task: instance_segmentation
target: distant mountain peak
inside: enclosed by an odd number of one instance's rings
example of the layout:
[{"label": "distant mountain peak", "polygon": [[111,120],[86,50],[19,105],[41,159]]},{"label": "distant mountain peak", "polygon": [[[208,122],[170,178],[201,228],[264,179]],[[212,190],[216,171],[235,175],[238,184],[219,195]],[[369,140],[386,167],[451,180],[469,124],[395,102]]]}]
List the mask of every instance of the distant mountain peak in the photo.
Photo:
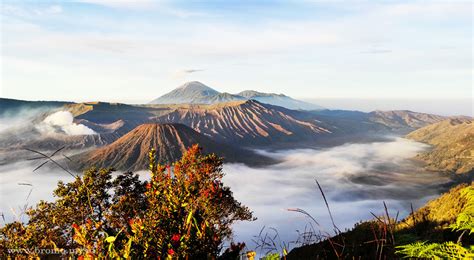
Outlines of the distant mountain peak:
[{"label": "distant mountain peak", "polygon": [[208,86],[198,81],[191,81],[185,83],[171,92],[170,93],[174,91],[178,91],[180,92],[185,91],[189,94],[190,93],[199,93],[202,95],[207,96],[211,96],[219,94],[219,92]]},{"label": "distant mountain peak", "polygon": [[263,103],[284,107],[289,109],[306,110],[318,110],[323,108],[317,105],[294,99],[283,94],[266,93],[250,90],[243,91],[237,94],[232,94],[225,92],[222,93],[215,90],[198,81],[190,81],[168,93],[150,102],[152,104],[213,104],[246,100],[253,99]]},{"label": "distant mountain peak", "polygon": [[186,89],[190,88],[195,89],[212,90],[215,91],[215,90],[204,84],[198,81],[190,81],[185,83],[176,89]]},{"label": "distant mountain peak", "polygon": [[208,99],[220,94],[219,92],[207,86],[200,82],[196,81],[192,81],[186,83],[181,86],[162,96],[156,99],[151,102],[153,104],[178,104],[189,103],[194,104],[209,104]]}]

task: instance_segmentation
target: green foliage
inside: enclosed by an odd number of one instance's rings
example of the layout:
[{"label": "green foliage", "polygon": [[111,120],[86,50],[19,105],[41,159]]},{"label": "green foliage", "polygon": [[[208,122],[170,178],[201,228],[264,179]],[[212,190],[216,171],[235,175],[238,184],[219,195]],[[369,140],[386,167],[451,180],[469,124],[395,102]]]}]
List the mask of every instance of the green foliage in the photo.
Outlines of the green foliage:
[{"label": "green foliage", "polygon": [[[409,230],[426,222],[430,222],[434,224],[436,228],[448,228],[451,224],[455,222],[461,212],[465,209],[468,202],[466,197],[460,192],[469,186],[461,184],[451,189],[450,191],[443,194],[439,197],[426,203],[423,207],[419,209],[398,224],[397,227],[400,230],[407,229]],[[424,226],[417,230],[421,232],[424,230],[433,228]]]},{"label": "green foliage", "polygon": [[[143,246],[142,251],[145,257],[155,257],[175,254],[181,256],[191,255],[197,258],[206,258],[217,255],[220,250],[222,239],[231,235],[231,224],[237,220],[252,220],[252,215],[249,210],[234,199],[229,188],[224,186],[221,180],[223,176],[221,159],[214,155],[200,156],[198,147],[194,146],[187,151],[180,160],[175,163],[173,175],[170,168],[154,164],[154,151],[150,153],[151,160],[150,169],[152,173],[151,181],[147,188],[146,196],[149,204],[154,206],[148,209],[143,219],[137,218],[133,219],[134,223],[140,223],[134,226],[134,238],[137,244]],[[158,243],[152,243],[148,241],[155,241]]]},{"label": "green foliage", "polygon": [[[328,237],[324,237],[320,241],[316,241],[310,244],[304,244],[300,247],[294,249],[288,254],[287,259],[314,259],[318,258],[331,259],[338,259],[333,245],[342,244],[342,258],[369,259],[397,259],[401,256],[417,258],[431,258],[438,257],[450,259],[459,255],[466,255],[474,260],[472,247],[474,240],[472,234],[474,195],[474,182],[470,185],[461,184],[428,203],[401,221],[396,221],[389,216],[387,209],[384,217],[375,215],[374,219],[356,224],[353,229],[344,232],[332,237],[332,244]],[[440,252],[444,252],[444,257],[440,256]],[[314,229],[310,233],[315,234]]]},{"label": "green foliage", "polygon": [[397,253],[401,254],[408,258],[412,257],[430,259],[466,259],[474,257],[474,248],[468,249],[457,243],[451,241],[443,243],[438,243],[416,242],[411,244],[398,247],[400,249]]},{"label": "green foliage", "polygon": [[423,127],[414,131],[407,135],[408,138],[430,144],[435,147],[416,156],[427,163],[427,168],[431,170],[451,172],[459,174],[469,174],[474,168],[474,161],[472,158],[472,151],[474,151],[474,124],[472,119],[464,118],[452,118]]},{"label": "green foliage", "polygon": [[452,230],[462,232],[457,243],[450,241],[442,243],[437,243],[417,242],[406,245],[398,246],[398,250],[397,253],[409,258],[411,257],[437,259],[461,259],[474,258],[474,246],[464,247],[460,242],[463,234],[467,232],[471,235],[474,231],[474,188],[471,186],[461,190],[460,193],[467,201],[466,205],[462,211],[458,216],[455,223],[454,223],[449,226]]},{"label": "green foliage", "polygon": [[64,252],[72,251],[88,259],[121,258],[130,258],[179,259],[183,258],[200,259],[215,258],[220,251],[223,240],[231,235],[231,224],[239,220],[253,220],[252,213],[233,198],[232,193],[222,182],[222,160],[214,155],[201,155],[198,145],[191,147],[172,167],[156,164],[155,151],[150,151],[150,163],[151,179],[146,182],[140,181],[137,174],[125,173],[112,179],[112,169],[90,169],[70,183],[59,182],[54,194],[58,199],[53,202],[42,202],[27,212],[29,219],[27,224],[17,222],[11,223],[0,229],[0,258],[6,257],[7,249],[25,249],[29,250],[12,256],[27,255],[31,257],[39,257],[34,248],[49,248]]},{"label": "green foliage", "polygon": [[467,205],[464,209],[458,216],[455,223],[449,226],[454,230],[459,231],[469,231],[469,235],[470,234],[474,233],[474,188],[470,187],[471,188],[466,188],[460,191],[461,195],[465,197],[467,200]]},{"label": "green foliage", "polygon": [[270,253],[261,258],[261,260],[279,260],[281,258],[279,253]]}]

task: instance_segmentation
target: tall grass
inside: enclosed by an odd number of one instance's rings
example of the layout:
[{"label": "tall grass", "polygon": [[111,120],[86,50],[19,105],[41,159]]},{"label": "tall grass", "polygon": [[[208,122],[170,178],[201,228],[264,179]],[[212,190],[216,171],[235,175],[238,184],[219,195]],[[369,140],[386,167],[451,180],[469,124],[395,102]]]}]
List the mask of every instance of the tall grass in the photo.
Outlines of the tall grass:
[{"label": "tall grass", "polygon": [[[451,241],[446,236],[447,241],[440,243],[430,243],[419,238],[430,238],[430,228],[435,232],[440,224],[431,223],[429,219],[419,218],[410,204],[411,213],[404,221],[399,220],[399,212],[393,215],[390,214],[388,205],[383,201],[382,214],[378,215],[372,212],[373,220],[358,223],[352,230],[341,231],[336,224],[323,189],[316,179],[316,185],[320,192],[332,224],[334,234],[328,233],[311,214],[303,209],[297,208],[291,208],[287,211],[295,212],[306,216],[310,221],[302,232],[297,231],[298,239],[289,243],[279,243],[285,245],[287,251],[290,245],[300,249],[298,254],[283,252],[282,247],[277,247],[273,241],[276,237],[269,236],[267,232],[260,231],[255,242],[258,249],[266,249],[259,251],[269,256],[278,254],[282,257],[292,259],[325,259],[329,258],[340,259],[352,258],[357,259],[382,259],[403,257],[414,258],[439,258],[443,259],[474,258],[474,249],[472,237],[463,239],[467,236],[474,234],[474,186],[470,186],[460,189],[455,187],[451,192],[460,192],[462,201],[463,197],[467,202],[458,216],[455,222],[448,226],[449,231],[459,234],[456,240]],[[449,200],[455,200],[457,196],[453,196],[450,191],[445,197]],[[421,228],[429,235],[418,233]],[[461,201],[448,201],[454,205]],[[413,222],[407,227],[407,221]]]}]

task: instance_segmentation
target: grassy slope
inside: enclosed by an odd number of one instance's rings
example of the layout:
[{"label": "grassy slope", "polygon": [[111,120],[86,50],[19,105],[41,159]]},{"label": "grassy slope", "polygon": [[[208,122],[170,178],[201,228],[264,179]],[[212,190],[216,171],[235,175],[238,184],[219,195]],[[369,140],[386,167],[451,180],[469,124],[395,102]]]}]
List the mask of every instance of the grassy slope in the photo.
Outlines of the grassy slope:
[{"label": "grassy slope", "polygon": [[407,138],[433,145],[433,149],[416,156],[427,163],[427,168],[431,170],[454,172],[459,174],[473,171],[474,167],[474,120],[470,119],[450,119],[430,125],[414,131],[407,135]]},{"label": "grassy slope", "polygon": [[[467,206],[466,201],[461,195],[461,190],[469,185],[461,184],[428,203],[403,220],[397,222],[394,226],[394,230],[395,246],[402,245],[418,241],[440,242],[447,241],[456,241],[460,234],[453,232],[446,228],[450,224],[454,223],[455,219],[463,209]],[[366,259],[374,259],[380,255],[377,252],[377,243],[374,242],[374,232],[381,238],[378,230],[380,222],[375,220],[358,223],[353,229],[332,238],[332,241],[340,244],[344,243],[344,258],[352,259],[352,257]],[[286,259],[332,259],[336,258],[331,245],[327,239],[319,243],[308,245],[293,249],[288,255]],[[394,245],[385,245],[382,255],[388,259],[399,258],[395,253]],[[473,244],[473,237],[466,234],[463,237],[463,243]],[[470,186],[474,188],[474,182]]]}]

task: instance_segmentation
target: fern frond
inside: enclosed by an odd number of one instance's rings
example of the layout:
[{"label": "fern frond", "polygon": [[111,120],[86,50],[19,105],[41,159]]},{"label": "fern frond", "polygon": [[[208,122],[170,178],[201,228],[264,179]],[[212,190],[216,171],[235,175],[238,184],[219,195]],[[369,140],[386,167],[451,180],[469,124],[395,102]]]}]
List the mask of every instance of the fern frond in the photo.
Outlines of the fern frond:
[{"label": "fern frond", "polygon": [[466,198],[467,202],[465,207],[461,213],[458,216],[455,223],[450,225],[449,227],[454,230],[459,231],[469,231],[469,235],[470,234],[474,233],[474,188],[470,187],[467,187],[460,191],[462,196]]},{"label": "fern frond", "polygon": [[396,253],[404,255],[405,258],[418,258],[441,259],[465,259],[474,257],[474,250],[465,248],[461,245],[450,241],[443,243],[437,243],[417,242],[410,244],[396,247],[399,249]]}]

